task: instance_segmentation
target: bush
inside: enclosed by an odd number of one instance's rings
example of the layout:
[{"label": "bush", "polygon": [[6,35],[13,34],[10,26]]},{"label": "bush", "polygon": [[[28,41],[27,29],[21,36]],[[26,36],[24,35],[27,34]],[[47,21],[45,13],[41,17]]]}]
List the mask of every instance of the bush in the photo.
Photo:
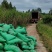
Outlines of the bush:
[{"label": "bush", "polygon": [[16,27],[18,25],[25,26],[28,22],[29,24],[30,18],[31,20],[31,16],[30,12],[21,12],[17,11],[15,6],[13,7],[11,2],[9,3],[8,4],[7,0],[3,0],[3,1],[0,6],[0,23],[3,23],[12,24]]},{"label": "bush", "polygon": [[9,10],[1,8],[0,9],[0,23],[3,23],[12,24],[16,27],[18,25],[26,25],[28,22],[29,24],[29,22],[31,18],[31,14],[29,13],[24,12],[23,14],[23,12],[19,12],[14,9],[7,9]]},{"label": "bush", "polygon": [[52,27],[43,23],[43,21],[39,21],[37,25],[37,29],[40,35],[42,40],[44,41],[42,42],[46,45],[45,46],[49,52],[52,52]]},{"label": "bush", "polygon": [[52,22],[52,16],[48,16],[50,15],[46,16],[43,18],[43,22],[47,24]]}]

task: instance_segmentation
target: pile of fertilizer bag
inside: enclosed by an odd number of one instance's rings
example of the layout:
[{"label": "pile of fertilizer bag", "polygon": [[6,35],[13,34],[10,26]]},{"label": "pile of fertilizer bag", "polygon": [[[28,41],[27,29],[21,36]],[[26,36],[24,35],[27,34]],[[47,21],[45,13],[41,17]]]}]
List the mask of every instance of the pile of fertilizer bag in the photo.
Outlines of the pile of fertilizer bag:
[{"label": "pile of fertilizer bag", "polygon": [[29,36],[27,34],[26,28],[24,27],[18,26],[17,28],[13,28],[15,27],[11,24],[6,24],[2,23],[4,24],[0,24],[0,52],[36,52],[36,49],[37,41],[35,37]]}]

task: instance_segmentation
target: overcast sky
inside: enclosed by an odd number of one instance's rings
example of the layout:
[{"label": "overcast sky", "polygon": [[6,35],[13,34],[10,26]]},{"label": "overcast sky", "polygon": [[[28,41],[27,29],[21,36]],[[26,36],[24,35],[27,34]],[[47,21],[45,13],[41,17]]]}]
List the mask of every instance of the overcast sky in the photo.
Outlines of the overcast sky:
[{"label": "overcast sky", "polygon": [[[50,9],[51,7],[52,9],[52,0],[7,0],[8,2],[12,2],[13,6],[16,6],[17,10],[23,11],[27,11],[28,9],[32,10],[30,9],[35,9],[39,7],[43,10],[42,11],[47,13]],[[4,0],[0,0],[0,5],[1,3],[1,2]]]}]

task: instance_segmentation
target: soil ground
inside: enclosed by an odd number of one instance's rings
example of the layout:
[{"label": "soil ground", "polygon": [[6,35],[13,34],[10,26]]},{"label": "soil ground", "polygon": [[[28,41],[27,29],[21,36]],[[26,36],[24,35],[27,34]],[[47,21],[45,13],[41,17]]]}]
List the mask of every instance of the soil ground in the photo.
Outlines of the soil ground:
[{"label": "soil ground", "polygon": [[37,41],[37,52],[47,52],[47,51],[42,42],[42,40],[40,40],[40,37],[36,29],[36,24],[32,24],[28,26],[27,29],[28,35],[30,35],[36,37]]}]

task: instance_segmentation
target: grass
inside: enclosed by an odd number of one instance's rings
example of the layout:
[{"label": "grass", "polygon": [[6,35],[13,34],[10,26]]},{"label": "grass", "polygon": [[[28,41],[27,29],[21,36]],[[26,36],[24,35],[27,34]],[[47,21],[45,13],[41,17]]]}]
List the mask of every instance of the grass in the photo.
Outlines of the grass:
[{"label": "grass", "polygon": [[0,23],[2,23],[13,24],[14,26],[15,27],[19,25],[22,26],[26,26],[29,22],[31,18],[31,13],[27,11],[26,12],[22,11],[24,12],[21,12],[17,10],[16,11],[16,7],[12,7],[12,3],[8,3],[7,0],[3,0],[3,1],[0,6]]},{"label": "grass", "polygon": [[31,14],[27,12],[20,12],[16,10],[12,9],[6,9],[0,8],[0,23],[2,23],[13,24],[16,28],[17,25],[26,26],[26,24],[28,24],[31,18]]},{"label": "grass", "polygon": [[42,39],[44,44],[45,44],[45,46],[49,52],[52,52],[52,27],[45,24],[44,25],[42,21],[39,21],[37,25],[37,29]]}]

